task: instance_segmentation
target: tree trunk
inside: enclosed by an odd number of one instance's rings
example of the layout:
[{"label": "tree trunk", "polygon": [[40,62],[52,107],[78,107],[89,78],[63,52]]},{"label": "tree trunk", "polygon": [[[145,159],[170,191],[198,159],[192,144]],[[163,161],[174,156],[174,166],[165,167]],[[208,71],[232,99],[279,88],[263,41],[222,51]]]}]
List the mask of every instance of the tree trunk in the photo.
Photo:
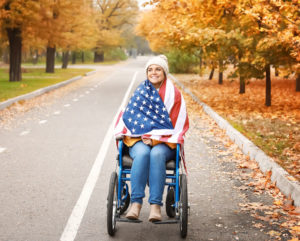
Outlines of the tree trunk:
[{"label": "tree trunk", "polygon": [[219,72],[219,80],[218,82],[221,86],[223,83],[223,72]]},{"label": "tree trunk", "polygon": [[39,55],[38,50],[35,50],[35,53],[33,55],[32,62],[35,66],[38,62],[38,59]]},{"label": "tree trunk", "polygon": [[103,62],[104,60],[104,52],[103,51],[99,52],[95,51],[94,60],[95,64],[97,62]]},{"label": "tree trunk", "polygon": [[209,79],[210,81],[213,77],[214,73],[214,69],[213,67],[209,76]]},{"label": "tree trunk", "polygon": [[46,73],[54,73],[55,65],[55,47],[47,47],[46,60]]},{"label": "tree trunk", "polygon": [[271,106],[271,78],[270,69],[270,65],[266,65],[265,69],[266,73],[266,94],[265,105],[267,106]]},{"label": "tree trunk", "polygon": [[279,72],[277,68],[275,68],[275,76],[278,77],[279,76]]},{"label": "tree trunk", "polygon": [[202,57],[200,56],[199,70],[199,76],[202,76],[202,68],[203,62],[202,64],[203,60],[202,62]]},{"label": "tree trunk", "polygon": [[21,81],[22,77],[21,72],[21,68],[22,48],[22,42],[21,29],[19,28],[8,28],[6,29],[9,41],[9,57],[10,55],[9,62],[10,66],[9,67],[9,81],[13,82],[14,81]]},{"label": "tree trunk", "polygon": [[246,93],[245,92],[245,77],[244,76],[240,76],[240,89],[239,93],[242,94]]},{"label": "tree trunk", "polygon": [[67,68],[69,59],[69,51],[65,51],[64,53],[63,51],[62,60],[62,68],[65,69]]},{"label": "tree trunk", "polygon": [[84,51],[82,51],[82,53],[81,58],[83,64],[85,62],[85,58]]},{"label": "tree trunk", "polygon": [[296,80],[296,92],[300,92],[300,73],[298,73]]},{"label": "tree trunk", "polygon": [[76,52],[74,51],[72,51],[72,64],[76,64]]},{"label": "tree trunk", "polygon": [[219,60],[219,79],[218,84],[222,85],[223,83],[223,61],[221,60]]}]

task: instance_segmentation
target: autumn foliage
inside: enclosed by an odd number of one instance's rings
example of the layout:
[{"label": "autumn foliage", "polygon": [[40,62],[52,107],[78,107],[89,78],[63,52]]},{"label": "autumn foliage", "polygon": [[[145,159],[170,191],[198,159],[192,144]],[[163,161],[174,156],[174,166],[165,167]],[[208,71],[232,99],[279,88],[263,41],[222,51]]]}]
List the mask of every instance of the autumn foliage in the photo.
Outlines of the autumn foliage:
[{"label": "autumn foliage", "polygon": [[233,64],[237,67],[236,72],[240,79],[240,93],[244,93],[246,79],[254,78],[262,78],[266,75],[267,88],[266,105],[271,105],[270,66],[274,67],[284,76],[291,74],[295,76],[300,76],[300,34],[299,2],[295,0],[288,1],[278,0],[193,0],[170,1],[166,0],[153,0],[149,2],[154,8],[142,14],[137,29],[138,34],[145,37],[150,43],[152,49],[159,52],[166,52],[172,49],[179,49],[197,55],[213,68],[218,67],[221,74],[229,64]]},{"label": "autumn foliage", "polygon": [[97,49],[103,51],[104,48],[112,46],[122,46],[122,34],[124,30],[124,25],[131,24],[137,13],[137,4],[136,0],[104,0],[98,1],[86,0],[0,0],[0,34],[1,38],[0,43],[2,46],[9,45],[10,51],[10,81],[19,81],[21,78],[21,72],[20,67],[22,56],[22,51],[43,52],[47,47],[47,61],[46,72],[54,72],[54,56],[56,51],[60,51],[68,54],[68,51],[87,50]]}]

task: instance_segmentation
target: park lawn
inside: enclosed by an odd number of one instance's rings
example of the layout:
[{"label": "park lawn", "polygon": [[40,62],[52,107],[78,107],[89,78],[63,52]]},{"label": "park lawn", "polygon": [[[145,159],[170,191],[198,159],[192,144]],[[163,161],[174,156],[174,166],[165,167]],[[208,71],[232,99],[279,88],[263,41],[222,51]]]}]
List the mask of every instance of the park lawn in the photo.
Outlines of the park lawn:
[{"label": "park lawn", "polygon": [[38,89],[58,83],[69,79],[76,76],[82,75],[88,72],[92,71],[92,69],[55,69],[55,73],[45,73],[45,68],[22,68],[22,81],[18,82],[9,82],[9,76],[7,68],[0,68],[0,102],[4,101],[8,99],[34,91]]},{"label": "park lawn", "polygon": [[265,80],[253,79],[247,82],[245,94],[239,94],[239,80],[225,79],[223,85],[218,85],[218,79],[208,80],[207,75],[200,77],[198,75],[182,74],[178,74],[174,76],[183,83],[203,102],[211,107],[235,128],[249,139],[271,157],[297,179],[300,180],[300,92],[295,92],[295,79],[290,79],[276,78],[272,75],[272,107],[267,107],[264,105],[265,99]]}]

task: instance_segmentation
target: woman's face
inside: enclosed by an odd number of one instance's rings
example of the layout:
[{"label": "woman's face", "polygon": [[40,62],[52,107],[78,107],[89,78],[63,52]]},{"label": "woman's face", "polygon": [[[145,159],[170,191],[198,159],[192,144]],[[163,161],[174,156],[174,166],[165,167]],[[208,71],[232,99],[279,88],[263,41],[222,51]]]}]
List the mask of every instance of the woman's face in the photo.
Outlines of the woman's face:
[{"label": "woman's face", "polygon": [[152,83],[155,88],[159,88],[162,82],[164,81],[165,77],[164,71],[162,67],[158,65],[152,64],[154,65],[150,65],[147,70],[147,77],[151,83]]}]

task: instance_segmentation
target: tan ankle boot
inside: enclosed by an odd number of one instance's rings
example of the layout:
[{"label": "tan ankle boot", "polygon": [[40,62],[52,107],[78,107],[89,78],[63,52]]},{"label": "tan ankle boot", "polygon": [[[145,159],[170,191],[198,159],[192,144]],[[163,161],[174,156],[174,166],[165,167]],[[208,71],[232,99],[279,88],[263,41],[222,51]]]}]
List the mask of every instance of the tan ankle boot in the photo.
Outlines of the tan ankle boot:
[{"label": "tan ankle boot", "polygon": [[129,211],[126,215],[126,218],[133,220],[137,220],[139,217],[140,212],[142,205],[140,203],[134,202],[136,203],[132,203]]},{"label": "tan ankle boot", "polygon": [[161,206],[156,204],[151,204],[150,209],[149,221],[151,222],[160,221],[162,220],[161,211]]}]

